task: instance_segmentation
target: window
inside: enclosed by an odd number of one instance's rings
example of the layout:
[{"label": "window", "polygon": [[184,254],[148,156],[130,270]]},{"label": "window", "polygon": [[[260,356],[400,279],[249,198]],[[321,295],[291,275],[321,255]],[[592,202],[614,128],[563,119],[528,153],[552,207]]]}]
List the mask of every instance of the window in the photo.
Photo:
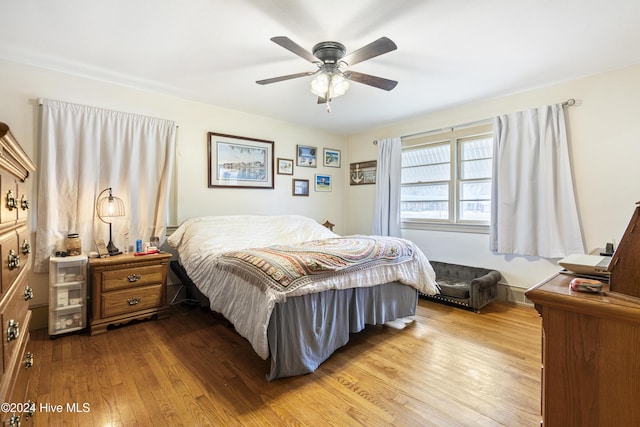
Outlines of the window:
[{"label": "window", "polygon": [[459,231],[469,231],[488,230],[490,219],[492,163],[493,153],[493,139],[492,124],[477,126],[403,139],[401,205],[401,214],[404,228],[452,229]]}]

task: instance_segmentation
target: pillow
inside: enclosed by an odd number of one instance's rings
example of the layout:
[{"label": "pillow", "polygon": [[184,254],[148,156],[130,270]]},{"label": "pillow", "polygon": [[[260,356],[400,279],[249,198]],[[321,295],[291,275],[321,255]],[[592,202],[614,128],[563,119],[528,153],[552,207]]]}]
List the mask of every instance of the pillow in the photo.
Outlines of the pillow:
[{"label": "pillow", "polygon": [[440,294],[451,297],[464,299],[470,297],[469,288],[469,284],[465,282],[461,282],[455,283],[438,280],[437,285],[440,291]]},{"label": "pillow", "polygon": [[235,215],[231,216],[214,216],[198,217],[187,220],[178,227],[168,238],[168,243],[179,251],[188,246],[193,250],[219,253],[233,250],[262,247],[280,244],[289,244],[335,237],[339,236],[311,218],[298,215],[283,215],[271,216],[249,215]]}]

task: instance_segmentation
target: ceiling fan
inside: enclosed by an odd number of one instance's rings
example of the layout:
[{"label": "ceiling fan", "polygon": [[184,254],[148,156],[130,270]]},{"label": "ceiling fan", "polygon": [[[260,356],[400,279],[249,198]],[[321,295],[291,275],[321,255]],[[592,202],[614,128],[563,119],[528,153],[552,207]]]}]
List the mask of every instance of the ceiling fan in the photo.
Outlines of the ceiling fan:
[{"label": "ceiling fan", "polygon": [[390,91],[397,85],[397,81],[349,70],[348,67],[391,51],[397,49],[396,43],[386,37],[382,37],[367,45],[348,54],[344,45],[334,41],[325,41],[316,44],[310,52],[299,45],[286,36],[280,36],[269,39],[275,43],[317,66],[318,70],[292,74],[256,81],[256,83],[263,85],[308,76],[317,75],[311,82],[311,92],[318,96],[318,103],[326,103],[328,112],[330,112],[329,104],[332,99],[345,94],[349,87],[349,80],[388,91]]}]

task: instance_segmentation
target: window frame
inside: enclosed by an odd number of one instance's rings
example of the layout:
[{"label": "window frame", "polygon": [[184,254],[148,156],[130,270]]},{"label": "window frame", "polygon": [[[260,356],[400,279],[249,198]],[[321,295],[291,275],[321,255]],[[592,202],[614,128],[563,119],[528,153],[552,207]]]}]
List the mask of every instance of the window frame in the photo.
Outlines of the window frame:
[{"label": "window frame", "polygon": [[[463,182],[486,182],[487,178],[462,179],[461,171],[462,165],[462,142],[485,137],[493,137],[494,131],[492,122],[484,122],[469,126],[464,126],[419,134],[402,138],[402,153],[409,150],[432,145],[448,145],[450,152],[449,164],[450,168],[448,181],[429,181],[429,183],[449,183],[448,213],[447,219],[426,219],[401,217],[401,226],[405,229],[463,232],[489,234],[490,221],[468,220],[461,219],[459,208],[461,201],[461,187]],[[491,176],[487,180],[491,182]]]}]

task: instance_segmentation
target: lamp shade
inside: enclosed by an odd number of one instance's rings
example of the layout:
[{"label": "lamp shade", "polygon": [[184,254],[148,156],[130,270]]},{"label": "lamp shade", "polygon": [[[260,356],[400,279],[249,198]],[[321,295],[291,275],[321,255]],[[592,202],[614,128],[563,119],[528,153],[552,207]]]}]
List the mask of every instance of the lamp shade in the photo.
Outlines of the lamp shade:
[{"label": "lamp shade", "polygon": [[[125,216],[124,202],[119,198],[112,195],[112,188],[107,188],[100,193],[97,199],[96,206],[96,213],[99,219],[103,222],[109,224],[109,243],[107,248],[110,255],[116,255],[121,253],[119,249],[114,244],[112,238],[112,224],[104,219],[105,218],[120,217]],[[101,196],[108,191],[108,196]]]},{"label": "lamp shade", "polygon": [[[124,202],[119,198],[112,195],[112,190],[113,189],[109,188],[102,191],[98,199],[96,207],[96,211],[99,219],[106,223],[103,218],[118,217],[125,216],[125,211]],[[109,195],[104,197],[100,197],[108,190]]]}]

